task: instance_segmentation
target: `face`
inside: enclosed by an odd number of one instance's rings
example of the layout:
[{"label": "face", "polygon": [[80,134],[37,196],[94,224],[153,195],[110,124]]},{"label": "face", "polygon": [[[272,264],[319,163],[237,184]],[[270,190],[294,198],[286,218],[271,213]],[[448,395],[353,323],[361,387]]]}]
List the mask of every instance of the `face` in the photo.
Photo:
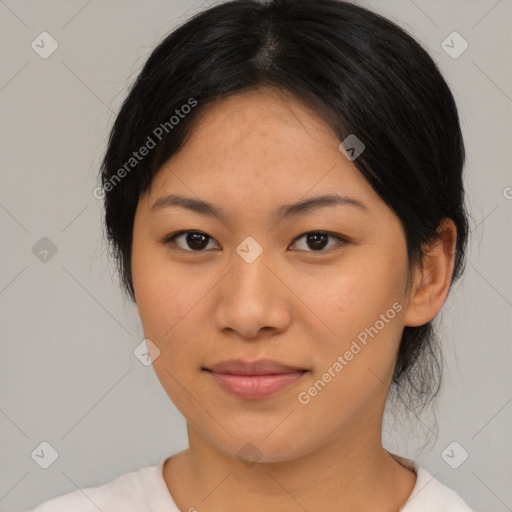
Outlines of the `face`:
[{"label": "face", "polygon": [[[137,306],[158,379],[193,431],[219,451],[234,456],[250,442],[257,448],[261,463],[290,460],[329,445],[380,434],[380,421],[407,311],[406,285],[408,264],[405,237],[400,220],[368,184],[352,162],[338,149],[339,142],[324,121],[293,97],[266,88],[233,96],[210,105],[180,152],[172,157],[154,178],[150,191],[140,197],[133,227],[132,273]],[[219,363],[232,359],[250,362],[268,359],[299,371],[279,368],[277,377],[235,377],[207,371]],[[217,215],[170,202],[170,194],[213,204]],[[334,204],[310,203],[308,207],[285,209],[290,205],[326,195],[346,198]]]}]

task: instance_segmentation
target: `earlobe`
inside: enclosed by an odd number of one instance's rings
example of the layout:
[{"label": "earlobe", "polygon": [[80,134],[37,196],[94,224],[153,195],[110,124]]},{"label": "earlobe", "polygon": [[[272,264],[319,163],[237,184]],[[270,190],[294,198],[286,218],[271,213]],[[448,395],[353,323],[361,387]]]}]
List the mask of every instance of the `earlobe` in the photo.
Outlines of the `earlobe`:
[{"label": "earlobe", "polygon": [[457,233],[455,224],[451,219],[446,218],[441,221],[437,230],[438,236],[425,250],[421,268],[416,268],[404,320],[406,326],[414,327],[426,324],[438,314],[446,300],[450,288],[454,266],[455,250]]}]

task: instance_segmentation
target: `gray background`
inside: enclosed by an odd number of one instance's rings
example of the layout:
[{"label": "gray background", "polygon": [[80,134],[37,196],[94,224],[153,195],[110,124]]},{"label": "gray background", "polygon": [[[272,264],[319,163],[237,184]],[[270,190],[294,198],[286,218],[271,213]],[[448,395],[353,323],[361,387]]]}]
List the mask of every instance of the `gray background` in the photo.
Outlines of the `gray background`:
[{"label": "gray background", "polygon": [[[0,413],[1,465],[0,472],[0,511],[23,511],[52,497],[81,488],[107,482],[124,473],[144,467],[186,447],[185,421],[164,393],[151,367],[145,367],[132,353],[144,337],[134,306],[123,298],[102,241],[101,204],[92,193],[109,129],[128,88],[153,48],[169,31],[207,4],[203,1],[155,0],[150,2],[83,0],[42,1],[0,0],[0,114],[2,122],[0,191],[1,255],[0,276],[1,382]],[[422,436],[387,434],[389,449],[418,460],[436,477],[462,494],[473,508],[484,511],[512,511],[511,468],[512,394],[510,364],[512,289],[511,257],[512,177],[510,170],[512,102],[511,42],[512,2],[489,0],[375,0],[362,3],[384,14],[417,36],[440,66],[458,101],[467,150],[466,185],[471,216],[471,241],[465,278],[453,291],[439,320],[446,359],[446,374],[438,408],[439,437],[433,445],[421,450]],[[30,46],[43,30],[49,32],[60,46],[48,59],[41,58]],[[48,469],[42,469],[30,455],[45,440],[60,454]],[[458,469],[452,469],[440,454],[455,440],[470,456]],[[467,50],[455,60],[440,45],[455,30],[470,44]],[[58,248],[42,262],[34,247],[45,236]],[[457,445],[450,458],[456,460],[464,454]],[[461,41],[450,43],[457,51]]]}]

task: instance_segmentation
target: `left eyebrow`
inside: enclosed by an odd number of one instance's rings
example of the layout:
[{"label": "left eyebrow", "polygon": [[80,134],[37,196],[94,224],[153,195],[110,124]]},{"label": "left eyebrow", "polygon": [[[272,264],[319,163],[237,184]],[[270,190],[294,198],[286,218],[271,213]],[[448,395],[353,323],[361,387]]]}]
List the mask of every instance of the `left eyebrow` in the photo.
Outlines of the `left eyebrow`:
[{"label": "left eyebrow", "polygon": [[[328,194],[303,200],[298,202],[279,207],[274,213],[274,217],[281,219],[293,216],[303,215],[310,212],[324,207],[343,206],[354,206],[368,213],[368,207],[358,200],[348,196],[343,196],[336,194]],[[226,212],[218,206],[200,199],[192,198],[172,194],[158,198],[149,210],[152,212],[175,206],[188,209],[203,215],[216,217],[225,220],[227,216]]]},{"label": "left eyebrow", "polygon": [[341,196],[337,194],[329,194],[308,199],[291,204],[282,206],[277,210],[275,216],[280,219],[292,216],[301,215],[323,207],[344,206],[354,206],[368,213],[369,209],[362,202],[354,198],[347,196]]}]

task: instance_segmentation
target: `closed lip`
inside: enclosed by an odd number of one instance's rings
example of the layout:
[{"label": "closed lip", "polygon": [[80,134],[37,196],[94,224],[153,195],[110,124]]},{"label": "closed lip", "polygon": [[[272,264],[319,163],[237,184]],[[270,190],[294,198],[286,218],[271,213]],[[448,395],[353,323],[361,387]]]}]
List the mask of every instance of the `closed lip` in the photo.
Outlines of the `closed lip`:
[{"label": "closed lip", "polygon": [[262,359],[254,361],[250,361],[239,359],[228,359],[230,360],[221,361],[203,369],[214,373],[238,375],[244,375],[248,376],[253,375],[275,375],[308,371],[307,369],[292,365],[288,365],[274,360],[266,359]]}]

